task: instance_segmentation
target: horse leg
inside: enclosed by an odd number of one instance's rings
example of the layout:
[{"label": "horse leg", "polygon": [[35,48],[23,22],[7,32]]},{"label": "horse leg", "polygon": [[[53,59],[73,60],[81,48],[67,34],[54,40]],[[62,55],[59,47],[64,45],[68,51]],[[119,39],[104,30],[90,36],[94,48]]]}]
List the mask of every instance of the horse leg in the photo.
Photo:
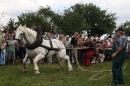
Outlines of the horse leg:
[{"label": "horse leg", "polygon": [[72,66],[70,62],[69,56],[65,54],[67,53],[65,53],[66,51],[67,50],[63,49],[58,52],[58,56],[63,59],[67,60],[68,66],[68,70],[71,71],[72,71]]},{"label": "horse leg", "polygon": [[23,65],[22,72],[24,72],[24,74],[27,70],[26,71],[27,66],[28,54],[26,52],[25,58],[23,60]]},{"label": "horse leg", "polygon": [[38,61],[44,57],[42,54],[43,53],[39,53],[34,59],[33,61],[34,65],[34,70],[36,75],[40,74],[39,69],[37,63]]},{"label": "horse leg", "polygon": [[68,70],[71,71],[72,71],[72,66],[70,62],[69,56],[67,55],[66,55],[62,58],[65,59],[66,59],[68,63]]},{"label": "horse leg", "polygon": [[62,64],[66,61],[64,59],[59,57],[58,55],[57,57],[58,63],[58,67],[56,68],[60,69],[62,69],[60,68],[64,65]]}]

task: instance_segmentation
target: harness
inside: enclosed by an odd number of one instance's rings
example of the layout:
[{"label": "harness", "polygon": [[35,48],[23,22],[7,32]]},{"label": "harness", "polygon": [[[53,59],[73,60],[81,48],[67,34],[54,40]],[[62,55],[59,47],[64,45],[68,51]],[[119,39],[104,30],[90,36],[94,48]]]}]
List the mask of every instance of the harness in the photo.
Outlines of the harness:
[{"label": "harness", "polygon": [[[43,38],[41,33],[41,29],[38,28],[36,31],[37,32],[37,36],[35,41],[31,44],[25,44],[25,47],[30,50],[32,50],[38,47],[42,47],[48,50],[48,51],[45,56],[46,57],[51,50],[59,51],[61,49],[57,48],[53,48],[52,42],[50,38],[48,36],[50,43],[50,47],[43,45],[42,46]],[[25,36],[26,38],[25,33],[22,38],[25,38]],[[22,40],[22,39],[21,38],[21,40]]]}]

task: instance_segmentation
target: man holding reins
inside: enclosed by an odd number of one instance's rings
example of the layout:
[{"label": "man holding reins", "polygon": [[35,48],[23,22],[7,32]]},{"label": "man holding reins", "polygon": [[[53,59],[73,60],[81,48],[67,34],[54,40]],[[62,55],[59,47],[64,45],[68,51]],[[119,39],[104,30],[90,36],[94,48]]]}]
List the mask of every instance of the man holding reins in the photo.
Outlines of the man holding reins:
[{"label": "man holding reins", "polygon": [[124,84],[124,82],[122,70],[123,63],[125,62],[126,56],[126,52],[127,38],[124,34],[124,30],[121,28],[120,28],[116,30],[115,35],[115,39],[112,50],[112,59],[113,57],[112,66],[112,70],[113,76],[111,84],[113,86],[119,84]]}]

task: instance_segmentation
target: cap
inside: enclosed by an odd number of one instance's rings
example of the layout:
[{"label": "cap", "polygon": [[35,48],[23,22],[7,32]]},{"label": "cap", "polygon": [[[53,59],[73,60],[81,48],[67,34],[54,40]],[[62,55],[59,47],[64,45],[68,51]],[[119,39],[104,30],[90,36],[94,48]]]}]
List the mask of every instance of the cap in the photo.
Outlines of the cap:
[{"label": "cap", "polygon": [[66,37],[69,37],[69,35],[66,35]]},{"label": "cap", "polygon": [[13,36],[13,34],[10,34],[9,37]]},{"label": "cap", "polygon": [[118,28],[115,32],[119,31],[123,33],[125,33],[125,32],[122,28]]}]

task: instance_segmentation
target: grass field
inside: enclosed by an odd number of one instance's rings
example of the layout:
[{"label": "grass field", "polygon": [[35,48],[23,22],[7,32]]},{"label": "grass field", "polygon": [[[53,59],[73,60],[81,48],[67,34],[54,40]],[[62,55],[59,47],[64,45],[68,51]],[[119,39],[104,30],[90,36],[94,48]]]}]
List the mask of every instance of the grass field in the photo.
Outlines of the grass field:
[{"label": "grass field", "polygon": [[[33,65],[32,63],[28,65],[27,73],[22,73],[21,70],[22,66],[20,63],[13,65],[0,66],[0,86],[110,86],[109,84],[111,81],[112,76],[110,72],[103,72],[97,76],[96,75],[95,79],[98,78],[97,79],[101,76],[105,75],[105,77],[103,77],[99,80],[92,80],[88,79],[97,73],[90,72],[86,72],[81,70],[78,66],[74,65],[73,66],[73,72],[68,72],[67,63],[62,67],[64,68],[60,70],[56,68],[57,66],[57,64],[46,64],[48,63],[43,64],[39,64],[39,66],[41,74],[39,76],[35,76],[34,74]],[[103,62],[105,63],[93,64],[88,67],[84,66],[80,66],[87,70],[93,70],[91,71],[100,70],[110,70],[111,68],[111,62]],[[128,63],[128,64],[124,70],[123,70],[125,82],[125,85],[123,86],[130,86],[130,65],[129,61],[130,59],[127,59],[124,65],[127,63]],[[122,85],[118,85],[116,86],[120,86]]]}]

